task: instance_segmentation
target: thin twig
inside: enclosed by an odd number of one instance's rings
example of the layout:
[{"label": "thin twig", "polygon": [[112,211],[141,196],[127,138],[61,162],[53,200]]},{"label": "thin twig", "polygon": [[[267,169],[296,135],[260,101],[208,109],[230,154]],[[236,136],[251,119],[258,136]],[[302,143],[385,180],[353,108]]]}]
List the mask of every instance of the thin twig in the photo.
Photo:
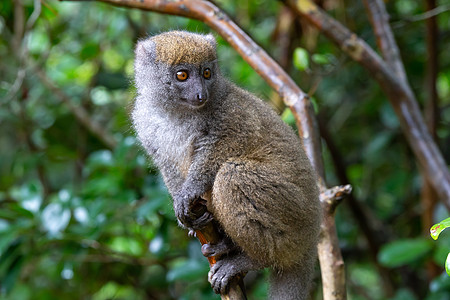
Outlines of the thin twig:
[{"label": "thin twig", "polygon": [[429,10],[424,13],[411,16],[404,17],[403,19],[393,22],[392,25],[395,28],[401,26],[408,23],[415,22],[423,21],[437,16],[440,14],[450,11],[450,4],[445,4],[447,5],[442,5]]}]

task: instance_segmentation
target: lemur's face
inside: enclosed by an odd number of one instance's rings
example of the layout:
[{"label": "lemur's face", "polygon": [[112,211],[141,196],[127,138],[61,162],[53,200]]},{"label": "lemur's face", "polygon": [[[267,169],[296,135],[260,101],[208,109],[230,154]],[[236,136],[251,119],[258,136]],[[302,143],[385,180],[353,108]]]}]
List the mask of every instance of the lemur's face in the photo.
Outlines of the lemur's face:
[{"label": "lemur's face", "polygon": [[216,76],[214,63],[206,63],[199,65],[193,65],[183,64],[172,67],[170,72],[173,80],[171,84],[169,84],[171,90],[172,90],[171,94],[176,97],[181,104],[185,104],[189,106],[199,108],[205,105],[205,103],[209,100],[210,90],[214,83]]},{"label": "lemur's face", "polygon": [[[184,32],[173,31],[156,36],[139,42],[136,48],[135,77],[139,93],[147,95],[157,92],[159,100],[172,104],[180,105],[184,106],[188,109],[193,108],[197,109],[203,107],[210,98],[219,71],[217,63],[214,37],[210,35],[188,34]],[[167,103],[159,103],[163,105]]]}]

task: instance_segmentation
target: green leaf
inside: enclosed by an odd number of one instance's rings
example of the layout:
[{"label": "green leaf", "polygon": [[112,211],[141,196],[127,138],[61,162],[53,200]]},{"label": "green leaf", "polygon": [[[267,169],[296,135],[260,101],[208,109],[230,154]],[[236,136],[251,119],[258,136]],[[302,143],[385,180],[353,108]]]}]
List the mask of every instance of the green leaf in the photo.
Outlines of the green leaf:
[{"label": "green leaf", "polygon": [[129,254],[130,255],[139,256],[143,254],[142,252],[143,252],[141,245],[138,240],[131,238],[132,237],[117,236],[111,241],[110,246],[111,249],[117,252]]},{"label": "green leaf", "polygon": [[394,297],[390,298],[390,300],[410,300],[417,299],[414,295],[409,289],[401,288],[396,293]]},{"label": "green leaf", "polygon": [[140,295],[138,294],[136,290],[129,286],[123,285],[113,282],[108,282],[97,292],[93,295],[92,299],[95,300],[118,299],[141,299]]},{"label": "green leaf", "polygon": [[315,114],[318,114],[319,112],[319,105],[315,97],[310,97],[310,101],[313,107]]},{"label": "green leaf", "polygon": [[303,71],[309,68],[309,58],[307,50],[303,48],[296,48],[293,55],[293,61],[294,65],[298,70]]},{"label": "green leaf", "polygon": [[286,108],[283,112],[281,116],[282,120],[286,123],[290,125],[294,125],[295,123],[295,118],[290,108]]},{"label": "green leaf", "polygon": [[80,52],[80,56],[83,61],[95,58],[100,52],[100,46],[98,43],[94,42],[89,42],[85,44]]},{"label": "green leaf", "polygon": [[12,290],[12,289],[17,281],[22,269],[23,263],[24,265],[25,260],[24,256],[20,255],[11,263],[8,270],[3,278],[0,278],[2,283],[2,287],[6,293],[7,293]]},{"label": "green leaf", "polygon": [[167,274],[167,280],[170,282],[174,282],[180,280],[184,280],[188,281],[196,279],[206,275],[208,271],[208,267],[206,261],[206,259],[204,264],[197,260],[188,260],[176,265]]},{"label": "green leaf", "polygon": [[11,231],[3,232],[2,232],[0,240],[0,258],[2,254],[3,256],[4,251],[9,247],[12,242],[17,239],[18,235],[19,235],[17,231],[15,230],[9,230]]},{"label": "green leaf", "polygon": [[330,62],[329,56],[325,54],[313,54],[311,58],[316,64],[325,65],[325,64],[329,64]]},{"label": "green leaf", "polygon": [[408,239],[398,240],[383,246],[378,256],[378,260],[379,260],[381,264],[387,267],[396,267],[412,263],[431,251],[433,246],[430,242],[431,241],[421,238],[417,239]]},{"label": "green leaf", "polygon": [[431,237],[436,241],[442,231],[447,228],[450,227],[450,217],[436,224],[431,227],[430,232]]}]

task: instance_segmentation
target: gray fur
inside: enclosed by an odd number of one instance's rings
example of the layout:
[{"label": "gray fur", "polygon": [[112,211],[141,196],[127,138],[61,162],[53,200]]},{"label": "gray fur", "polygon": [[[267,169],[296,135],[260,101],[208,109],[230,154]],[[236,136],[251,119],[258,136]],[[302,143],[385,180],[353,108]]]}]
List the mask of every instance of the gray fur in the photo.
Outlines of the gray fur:
[{"label": "gray fur", "polygon": [[[138,94],[132,114],[133,123],[139,139],[160,170],[174,201],[174,209],[180,224],[190,228],[202,225],[211,219],[204,215],[201,221],[192,219],[190,209],[194,201],[206,193],[212,191],[211,201],[207,203],[208,210],[230,238],[241,250],[240,254],[226,256],[211,269],[210,280],[215,291],[222,292],[226,290],[228,280],[238,273],[268,267],[272,268],[270,299],[306,299],[315,261],[320,221],[320,208],[315,174],[296,134],[276,114],[266,103],[250,93],[235,86],[221,75],[214,55],[204,55],[210,59],[200,62],[178,57],[171,59],[169,55],[164,56],[165,62],[158,58],[154,37],[138,43],[136,48],[135,79]],[[179,31],[157,36],[158,48],[170,47],[172,38],[177,38],[177,45],[183,44],[183,37],[186,37],[185,57],[198,57],[198,53],[189,53],[192,39],[205,39],[212,44],[211,37]],[[207,102],[200,104],[187,101],[185,95],[195,95],[207,91]],[[190,70],[189,82],[179,83],[173,75],[180,69]],[[200,75],[205,68],[212,70],[212,77],[207,80]],[[214,248],[208,248],[206,252],[214,253]],[[165,61],[177,61],[174,66]],[[228,252],[222,247],[219,251]]]}]

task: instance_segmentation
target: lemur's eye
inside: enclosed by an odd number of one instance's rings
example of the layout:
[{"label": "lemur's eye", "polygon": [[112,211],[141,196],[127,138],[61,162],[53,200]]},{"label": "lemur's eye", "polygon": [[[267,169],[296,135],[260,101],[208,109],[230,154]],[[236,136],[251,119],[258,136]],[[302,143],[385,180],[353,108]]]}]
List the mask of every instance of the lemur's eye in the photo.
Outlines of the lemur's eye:
[{"label": "lemur's eye", "polygon": [[176,72],[176,76],[177,80],[181,81],[185,81],[188,77],[188,72],[184,70],[183,70]]},{"label": "lemur's eye", "polygon": [[206,68],[203,72],[203,77],[206,79],[210,79],[211,75],[211,70],[208,68]]}]

